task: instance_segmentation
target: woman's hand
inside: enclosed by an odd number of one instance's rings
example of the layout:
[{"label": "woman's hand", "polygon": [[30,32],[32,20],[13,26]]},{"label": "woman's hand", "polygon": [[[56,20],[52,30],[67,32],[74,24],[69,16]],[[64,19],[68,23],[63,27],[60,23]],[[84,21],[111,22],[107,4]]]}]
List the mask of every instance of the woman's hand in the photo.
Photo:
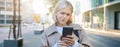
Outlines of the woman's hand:
[{"label": "woman's hand", "polygon": [[58,47],[67,47],[69,45],[67,44],[63,41],[59,40],[58,43]]},{"label": "woman's hand", "polygon": [[75,41],[73,36],[71,35],[67,35],[67,37],[62,37],[62,41],[63,41],[67,44],[71,46],[73,45]]}]

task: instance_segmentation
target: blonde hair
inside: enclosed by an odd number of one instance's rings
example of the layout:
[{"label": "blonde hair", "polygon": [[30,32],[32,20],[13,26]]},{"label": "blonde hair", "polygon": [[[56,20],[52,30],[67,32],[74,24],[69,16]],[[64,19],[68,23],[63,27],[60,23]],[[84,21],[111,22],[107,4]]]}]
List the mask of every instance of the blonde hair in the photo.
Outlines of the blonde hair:
[{"label": "blonde hair", "polygon": [[[70,8],[72,13],[73,13],[73,7],[71,3],[66,0],[62,0],[58,1],[58,3],[56,5],[54,10],[52,14],[53,15],[53,19],[56,23],[57,21],[56,16],[56,12],[66,7],[69,7]],[[68,25],[72,23],[72,14],[71,17],[67,22],[67,26]]]}]

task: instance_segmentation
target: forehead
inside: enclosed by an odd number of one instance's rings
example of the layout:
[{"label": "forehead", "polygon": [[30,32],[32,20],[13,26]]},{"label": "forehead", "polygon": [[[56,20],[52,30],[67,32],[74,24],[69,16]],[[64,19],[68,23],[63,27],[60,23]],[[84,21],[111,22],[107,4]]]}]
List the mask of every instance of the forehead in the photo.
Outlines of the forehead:
[{"label": "forehead", "polygon": [[61,9],[57,11],[59,12],[63,12],[72,14],[72,11],[70,7],[63,7],[65,8],[61,8]]}]

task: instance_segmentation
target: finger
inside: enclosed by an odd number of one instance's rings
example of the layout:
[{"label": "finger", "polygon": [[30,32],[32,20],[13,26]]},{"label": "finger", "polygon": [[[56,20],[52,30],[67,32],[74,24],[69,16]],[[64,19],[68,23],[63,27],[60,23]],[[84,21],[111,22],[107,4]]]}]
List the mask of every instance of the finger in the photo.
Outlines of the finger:
[{"label": "finger", "polygon": [[59,42],[58,45],[61,46],[67,46],[67,44],[66,43],[62,41],[63,42]]},{"label": "finger", "polygon": [[63,41],[68,44],[70,44],[68,45],[74,44],[74,39],[67,38],[63,38]]},{"label": "finger", "polygon": [[66,44],[69,45],[74,45],[74,42],[65,41]]},{"label": "finger", "polygon": [[64,40],[64,42],[69,43],[74,43],[74,40]]},{"label": "finger", "polygon": [[74,45],[74,43],[68,43],[68,45]]},{"label": "finger", "polygon": [[63,41],[66,43],[74,42],[74,39],[67,38],[63,38]]},{"label": "finger", "polygon": [[72,39],[67,37],[63,37],[62,40],[64,40],[73,41],[74,39],[75,38]]},{"label": "finger", "polygon": [[67,35],[67,37],[72,37],[72,35]]},{"label": "finger", "polygon": [[75,39],[74,38],[72,35],[67,35],[67,38]]},{"label": "finger", "polygon": [[74,45],[74,41],[66,41],[66,44],[70,45]]}]

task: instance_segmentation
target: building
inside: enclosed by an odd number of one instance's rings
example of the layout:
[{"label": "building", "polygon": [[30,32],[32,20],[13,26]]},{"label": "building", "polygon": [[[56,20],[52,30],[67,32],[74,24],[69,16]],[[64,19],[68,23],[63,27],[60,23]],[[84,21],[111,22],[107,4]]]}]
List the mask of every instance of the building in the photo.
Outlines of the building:
[{"label": "building", "polygon": [[81,20],[82,17],[80,15],[80,0],[68,0],[70,3],[71,1],[71,3],[73,6],[73,16],[72,17],[73,23],[77,24],[81,24],[79,25],[83,24],[81,23],[82,19]]},{"label": "building", "polygon": [[[0,0],[0,26],[7,26],[12,24],[12,19],[13,21],[12,17],[13,19],[13,0]],[[17,17],[16,19],[18,19]],[[17,11],[18,11],[18,10],[17,9]],[[18,15],[18,14],[17,13],[17,15]]]},{"label": "building", "polygon": [[120,8],[119,10],[120,6],[120,0],[90,0],[91,4],[91,9],[88,10],[84,12],[82,12],[83,18],[83,23],[84,27],[94,28],[103,29],[114,29],[112,30],[116,29],[114,30],[120,30]]}]

